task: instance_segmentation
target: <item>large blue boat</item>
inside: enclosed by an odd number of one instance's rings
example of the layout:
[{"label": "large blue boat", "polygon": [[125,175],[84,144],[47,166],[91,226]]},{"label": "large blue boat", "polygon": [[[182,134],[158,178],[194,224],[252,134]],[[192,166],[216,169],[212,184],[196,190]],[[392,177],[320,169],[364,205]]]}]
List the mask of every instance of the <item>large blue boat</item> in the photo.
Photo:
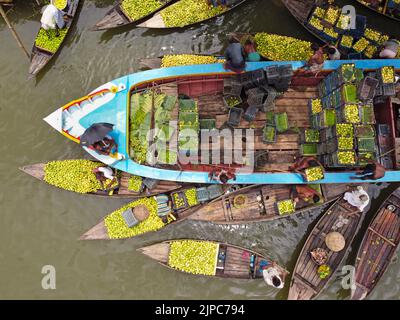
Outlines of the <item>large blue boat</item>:
[{"label": "large blue boat", "polygon": [[[106,122],[114,124],[114,129],[110,134],[118,144],[118,152],[125,158],[116,161],[115,156],[104,156],[91,149],[85,148],[95,158],[117,169],[133,174],[155,179],[197,183],[217,183],[209,173],[221,170],[234,171],[236,177],[227,182],[238,184],[296,184],[307,183],[300,174],[290,172],[289,167],[293,164],[295,157],[311,155],[319,158],[326,170],[324,177],[316,183],[360,183],[361,180],[354,179],[355,169],[365,163],[365,157],[372,157],[386,166],[386,174],[378,182],[391,182],[400,181],[400,171],[397,171],[396,152],[398,105],[393,92],[389,94],[384,92],[376,93],[374,100],[359,100],[351,89],[364,90],[369,83],[362,78],[378,78],[382,83],[382,67],[393,67],[395,72],[400,69],[400,60],[345,60],[339,61],[326,61],[322,70],[315,76],[294,72],[289,88],[268,103],[268,88],[272,87],[271,82],[273,66],[289,66],[295,71],[305,65],[302,61],[282,62],[256,62],[247,64],[246,73],[238,76],[224,69],[222,64],[198,65],[157,69],[136,73],[113,80],[103,85],[84,97],[73,101],[43,119],[65,136],[78,143],[83,132],[94,123]],[[338,78],[342,65],[352,65],[362,73],[357,84]],[[336,131],[338,123],[347,123],[357,132],[348,137],[345,147]],[[238,84],[244,86],[240,94],[245,103],[233,108],[227,104],[237,103],[236,99],[227,99],[228,90],[234,90]],[[378,90],[392,90],[396,87],[394,78],[390,84],[378,84]],[[255,104],[261,88],[267,92],[257,108],[249,109]],[[310,102],[319,98],[322,110],[312,110]],[[318,139],[309,143],[305,133],[318,133]],[[272,130],[273,141],[268,141],[267,129]],[[361,135],[366,126],[371,130],[368,136]],[[367,113],[367,106],[372,107],[372,115]],[[336,119],[330,124],[329,113]],[[236,111],[240,118],[234,119]],[[275,70],[289,70],[282,67]],[[343,151],[347,160],[342,159]]]}]

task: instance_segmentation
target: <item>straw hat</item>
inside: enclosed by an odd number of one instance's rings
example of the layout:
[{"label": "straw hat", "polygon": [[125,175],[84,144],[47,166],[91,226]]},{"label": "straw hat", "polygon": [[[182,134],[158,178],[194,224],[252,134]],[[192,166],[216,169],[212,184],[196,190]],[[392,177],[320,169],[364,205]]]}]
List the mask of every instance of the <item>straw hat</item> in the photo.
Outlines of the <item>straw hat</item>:
[{"label": "straw hat", "polygon": [[338,252],[342,250],[345,246],[345,240],[342,234],[338,232],[330,232],[330,233],[326,235],[325,242],[325,243],[329,249],[335,252]]},{"label": "straw hat", "polygon": [[141,221],[145,220],[149,216],[149,212],[146,206],[144,205],[139,205],[132,209],[132,212],[136,219],[141,222]]}]

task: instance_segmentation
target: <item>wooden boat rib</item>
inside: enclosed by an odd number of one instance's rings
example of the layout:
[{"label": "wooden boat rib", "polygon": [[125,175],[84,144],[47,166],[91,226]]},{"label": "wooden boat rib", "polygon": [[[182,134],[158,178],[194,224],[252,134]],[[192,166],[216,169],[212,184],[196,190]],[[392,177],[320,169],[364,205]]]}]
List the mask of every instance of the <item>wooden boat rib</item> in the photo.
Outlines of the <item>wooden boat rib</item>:
[{"label": "wooden boat rib", "polygon": [[[292,190],[294,186],[288,185],[257,185],[242,191],[240,195],[246,199],[242,207],[235,205],[235,199],[239,194],[232,195],[228,194],[217,201],[210,203],[201,209],[192,214],[187,218],[190,220],[208,221],[218,224],[236,224],[268,221],[286,217],[288,215],[280,215],[277,206],[277,202],[283,200],[291,199]],[[322,199],[319,204],[313,204],[301,200],[296,206],[296,210],[294,214],[321,207],[335,200],[349,189],[348,185],[342,184],[328,184],[324,185],[315,185],[315,188],[321,193]]]},{"label": "wooden boat rib", "polygon": [[[121,177],[119,183],[119,187],[111,196],[107,191],[99,190],[94,193],[84,194],[87,195],[102,197],[123,198],[127,198],[132,199],[141,197],[148,196],[156,195],[161,193],[173,191],[182,188],[182,185],[171,181],[161,181],[153,188],[149,190],[146,190],[140,193],[134,192],[128,189],[129,179],[131,175],[125,172],[121,172]],[[41,181],[44,181],[45,171],[44,171],[46,164],[44,163],[39,163],[37,164],[29,165],[21,167],[20,170],[33,177]]]},{"label": "wooden boat rib", "polygon": [[[167,29],[184,28],[188,27],[202,23],[204,23],[223,15],[230,11],[235,9],[236,8],[240,5],[247,1],[248,0],[238,0],[235,4],[229,5],[229,8],[223,12],[219,14],[209,18],[187,25],[180,27],[167,27],[164,22],[162,17],[161,12],[158,13],[149,19],[139,24],[138,23],[138,27],[150,28],[159,29]],[[201,0],[204,1],[206,0]]]},{"label": "wooden boat rib", "polygon": [[368,0],[360,1],[362,0],[354,0],[356,1],[360,4],[377,13],[384,16],[397,21],[400,21],[400,12],[396,15],[398,16],[393,15],[390,8],[388,8],[388,6],[389,0],[383,0],[381,3],[383,2],[382,10],[377,9],[367,4]]},{"label": "wooden boat rib", "polygon": [[370,223],[359,248],[355,264],[355,287],[351,293],[351,300],[361,300],[368,296],[376,286],[389,266],[395,254],[400,242],[400,188],[397,188],[384,202],[379,209],[376,215]]},{"label": "wooden boat rib", "polygon": [[119,27],[131,25],[133,26],[147,20],[156,14],[160,11],[180,0],[159,0],[162,4],[160,7],[147,15],[141,18],[136,20],[132,20],[124,11],[121,5],[123,0],[121,0],[110,10],[106,14],[100,21],[96,23],[92,30],[97,31],[113,29]]},{"label": "wooden boat rib", "polygon": [[[54,53],[44,50],[38,47],[34,43],[31,54],[30,61],[29,74],[29,78],[32,78],[38,74],[49,62],[56,54],[60,50],[68,35],[67,34],[60,45]],[[69,8],[68,7],[66,26],[64,26],[68,28],[68,33],[70,33],[73,22],[76,15],[79,3],[79,0],[71,0]],[[40,27],[39,30],[40,32]]]},{"label": "wooden boat rib", "polygon": [[[225,251],[225,259],[224,263],[218,264],[217,263],[214,276],[226,278],[251,279],[262,279],[262,271],[260,267],[260,262],[263,260],[273,264],[279,271],[283,282],[288,272],[270,259],[262,255],[251,250],[225,243],[210,241],[206,242],[218,243],[218,252]],[[175,241],[184,240],[189,240],[187,239],[177,239],[175,240],[168,240],[148,246],[136,249],[141,253],[149,257],[164,266],[173,270],[187,273],[184,271],[178,270],[170,266],[168,262],[170,249],[170,244]],[[255,255],[255,267],[253,272],[251,271],[250,264],[251,255]],[[201,241],[197,240],[190,240],[193,241]],[[189,259],[194,257],[188,257]]]},{"label": "wooden boat rib", "polygon": [[[362,213],[356,208],[350,205],[342,197],[335,202],[323,215],[312,230],[305,243],[297,260],[292,276],[288,298],[290,300],[309,300],[317,297],[332,279],[337,269],[343,260],[360,226],[362,219]],[[340,252],[333,252],[328,249],[325,243],[325,238],[328,233],[332,231],[332,228],[338,220],[339,216],[349,220],[348,223],[343,226],[336,231],[341,233],[346,241],[345,246]],[[310,251],[316,248],[322,248],[328,251],[328,258],[326,263],[331,269],[331,274],[322,280],[317,273],[318,266],[311,258]]]}]

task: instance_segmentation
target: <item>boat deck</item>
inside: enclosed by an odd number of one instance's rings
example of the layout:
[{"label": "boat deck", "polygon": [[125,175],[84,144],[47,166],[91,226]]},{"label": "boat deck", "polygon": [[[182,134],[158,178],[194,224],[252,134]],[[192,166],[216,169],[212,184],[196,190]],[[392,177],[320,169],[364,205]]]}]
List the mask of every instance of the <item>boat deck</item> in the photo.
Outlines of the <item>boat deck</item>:
[{"label": "boat deck", "polygon": [[[291,129],[283,134],[278,134],[276,143],[264,143],[262,140],[262,130],[266,123],[266,116],[264,112],[258,112],[254,121],[250,122],[242,119],[235,130],[243,130],[242,133],[245,134],[244,129],[254,129],[254,141],[242,141],[241,144],[233,143],[220,135],[219,143],[213,144],[211,140],[205,141],[200,140],[199,149],[213,151],[221,149],[221,160],[224,156],[224,152],[232,155],[234,151],[243,150],[243,156],[245,158],[246,148],[257,151],[256,156],[261,155],[266,155],[264,158],[260,157],[257,162],[257,172],[288,171],[289,167],[293,164],[296,156],[299,156],[299,135],[296,131],[297,128],[310,128],[310,118],[308,104],[308,99],[318,97],[317,86],[292,86],[284,94],[276,99],[274,111],[278,113],[287,112],[289,124]],[[184,94],[191,97],[198,103],[199,119],[215,119],[217,129],[221,129],[226,128],[226,123],[229,116],[223,101],[222,89],[223,83],[222,79],[209,79],[208,82],[195,80],[177,82],[165,83],[157,87],[160,91],[168,95],[178,96],[180,94]],[[171,114],[171,121],[178,121],[178,117],[179,109],[177,103]],[[198,85],[194,82],[198,81]]]}]

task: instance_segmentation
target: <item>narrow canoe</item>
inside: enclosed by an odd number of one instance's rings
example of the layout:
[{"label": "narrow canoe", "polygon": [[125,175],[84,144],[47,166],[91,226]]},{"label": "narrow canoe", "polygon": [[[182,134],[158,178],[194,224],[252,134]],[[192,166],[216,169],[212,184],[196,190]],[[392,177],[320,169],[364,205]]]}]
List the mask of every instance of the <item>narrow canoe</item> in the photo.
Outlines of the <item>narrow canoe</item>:
[{"label": "narrow canoe", "polygon": [[[221,13],[209,18],[198,21],[195,22],[184,26],[172,26],[170,27],[166,26],[162,17],[162,11],[154,15],[154,16],[138,25],[138,27],[152,28],[157,29],[167,29],[180,28],[184,28],[202,23],[204,23],[211,20],[223,15],[230,11],[235,9],[236,8],[240,5],[247,1],[248,0],[238,0],[233,4],[228,6],[227,10]],[[201,1],[208,1],[206,0],[198,0]]]},{"label": "narrow canoe", "polygon": [[[280,215],[276,202],[291,199],[292,185],[258,185],[250,187],[244,188],[240,193],[232,195],[228,194],[220,199],[209,204],[189,216],[188,219],[195,220],[207,221],[218,224],[245,224],[254,222],[269,221],[289,216],[287,215]],[[348,190],[349,186],[345,184],[327,184],[325,185],[314,185],[314,188],[320,192],[322,198],[320,204],[313,204],[300,200],[296,205],[296,211],[291,215],[300,213],[311,209],[315,209],[323,206],[335,200]],[[241,197],[246,200],[240,206],[234,203]]]},{"label": "narrow canoe", "polygon": [[[216,244],[218,244],[215,265],[215,274],[210,276],[213,276],[227,278],[250,279],[263,279],[261,261],[267,262],[269,264],[273,264],[280,274],[281,279],[284,281],[288,272],[283,268],[269,258],[251,250],[229,244],[214,241],[190,240],[202,243],[206,242]],[[162,265],[176,271],[192,274],[190,271],[182,271],[169,265],[169,256],[171,245],[172,244],[177,241],[184,241],[190,239],[177,239],[165,241],[137,249],[138,251],[156,261]],[[186,258],[196,264],[197,256],[191,256]],[[223,251],[225,258],[223,262],[222,261],[218,262],[218,257]],[[250,266],[252,255],[254,260],[254,269]]]},{"label": "narrow canoe", "polygon": [[[100,240],[123,239],[133,237],[137,235],[131,236],[129,228],[125,225],[123,225],[123,235],[116,237],[110,234],[109,229],[106,224],[107,217],[114,216],[113,221],[115,221],[115,211],[105,217],[97,224],[80,237],[80,240]],[[193,213],[200,210],[210,202],[217,201],[221,198],[221,195],[215,194],[213,199],[207,200],[203,202],[198,201],[196,205],[190,206],[185,205],[182,209],[176,210],[172,208],[173,199],[174,191],[162,193],[167,196],[169,200],[170,207],[173,211],[173,214],[175,219],[171,220],[162,227],[164,227],[168,225],[180,222],[186,219]],[[232,187],[226,186],[221,186],[220,191],[223,196],[228,190],[232,192],[232,194],[235,194],[241,190],[232,191]],[[190,188],[184,188],[177,191],[184,192],[189,189],[193,189],[194,187]],[[139,233],[141,234],[149,232],[148,231],[144,232]],[[145,197],[148,199],[151,197]],[[133,201],[135,202],[139,200]]]},{"label": "narrow canoe", "polygon": [[370,223],[361,243],[355,263],[355,287],[351,293],[351,300],[360,300],[366,298],[376,286],[389,266],[396,253],[400,240],[400,188],[397,188],[384,202],[379,209],[376,215]]},{"label": "narrow canoe", "polygon": [[113,29],[119,27],[131,25],[132,26],[136,25],[147,20],[153,16],[160,11],[180,0],[159,0],[162,4],[160,7],[148,14],[138,19],[134,20],[126,13],[122,7],[122,1],[118,1],[117,5],[114,5],[112,9],[108,11],[104,17],[94,26],[92,30],[97,31]]},{"label": "narrow canoe", "polygon": [[[107,192],[103,190],[98,190],[97,192],[85,194],[86,195],[102,197],[121,198],[128,198],[132,199],[146,196],[150,196],[162,193],[167,192],[173,191],[182,188],[182,185],[171,181],[160,181],[151,189],[146,189],[139,193],[135,192],[128,189],[129,179],[131,175],[121,171],[121,177],[119,181],[119,188],[114,192],[111,195]],[[44,180],[45,174],[45,163],[36,163],[38,164],[29,165],[21,167],[20,170],[33,177],[41,181],[46,181]]]},{"label": "narrow canoe", "polygon": [[[31,54],[29,72],[29,78],[32,78],[38,74],[50,61],[60,50],[68,35],[67,34],[60,44],[55,53],[50,52],[41,48],[37,47],[35,43],[34,43]],[[66,33],[70,33],[72,25],[76,16],[79,3],[79,0],[71,0],[68,10],[67,15],[66,25],[65,27],[69,29]]]},{"label": "narrow canoe", "polygon": [[[292,276],[288,298],[290,300],[309,300],[317,297],[334,277],[335,272],[338,268],[343,260],[360,226],[363,214],[356,208],[348,204],[348,202],[341,197],[327,210],[319,220],[309,235],[297,260]],[[334,231],[340,232],[343,236],[345,240],[345,246],[340,252],[334,252],[328,249],[325,243],[325,236],[332,231],[332,228],[341,216],[349,222]],[[328,251],[328,258],[325,264],[330,267],[332,273],[322,280],[317,273],[318,266],[311,258],[310,251],[316,248],[321,248]]]},{"label": "narrow canoe", "polygon": [[381,1],[379,7],[377,8],[375,8],[366,2],[368,2],[367,0],[361,1],[363,0],[354,0],[356,1],[360,4],[377,13],[384,16],[397,21],[400,21],[400,13],[396,14],[398,15],[392,14],[392,10],[394,9],[388,7],[389,0],[385,0]]}]

